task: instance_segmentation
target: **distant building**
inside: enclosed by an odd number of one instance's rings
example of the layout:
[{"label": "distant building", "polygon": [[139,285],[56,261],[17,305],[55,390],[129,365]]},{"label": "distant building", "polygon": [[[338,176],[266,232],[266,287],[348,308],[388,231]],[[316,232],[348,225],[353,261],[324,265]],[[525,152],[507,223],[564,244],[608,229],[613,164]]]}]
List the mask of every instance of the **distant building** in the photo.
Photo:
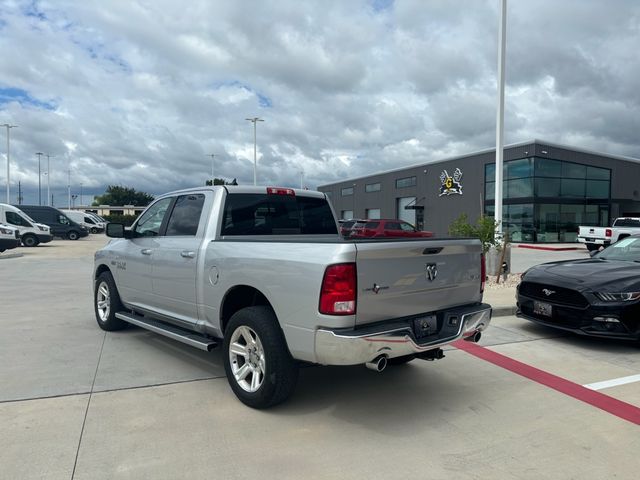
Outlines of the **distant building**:
[{"label": "distant building", "polygon": [[120,206],[102,205],[97,206],[78,206],[71,209],[76,210],[94,213],[101,216],[116,215],[138,215],[148,207],[144,206],[138,206],[128,205]]},{"label": "distant building", "polygon": [[[619,216],[640,216],[640,159],[604,154],[538,140],[507,146],[504,151],[503,204],[503,227],[515,242],[575,242],[579,225],[608,226],[613,219]],[[453,158],[360,177],[318,187],[319,191],[327,193],[339,218],[401,218],[422,229],[432,231],[438,236],[448,236],[448,226],[462,213],[467,213],[473,223],[481,213],[494,215],[495,163],[495,148]]]}]

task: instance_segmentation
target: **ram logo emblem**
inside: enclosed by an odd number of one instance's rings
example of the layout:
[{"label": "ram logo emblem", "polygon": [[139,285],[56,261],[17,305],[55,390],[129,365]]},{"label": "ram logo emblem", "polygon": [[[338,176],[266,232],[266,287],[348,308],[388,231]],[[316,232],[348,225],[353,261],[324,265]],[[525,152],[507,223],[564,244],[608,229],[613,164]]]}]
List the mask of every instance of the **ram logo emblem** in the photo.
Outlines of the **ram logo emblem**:
[{"label": "ram logo emblem", "polygon": [[425,275],[427,280],[432,281],[436,279],[438,271],[437,266],[434,262],[433,264],[426,264],[426,273]]}]

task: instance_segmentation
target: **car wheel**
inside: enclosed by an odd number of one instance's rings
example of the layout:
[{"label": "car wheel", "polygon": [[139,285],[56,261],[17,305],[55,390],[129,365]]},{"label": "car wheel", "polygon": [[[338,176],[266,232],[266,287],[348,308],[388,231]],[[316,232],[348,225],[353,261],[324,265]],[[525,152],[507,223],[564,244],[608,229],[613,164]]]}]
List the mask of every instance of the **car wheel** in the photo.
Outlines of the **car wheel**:
[{"label": "car wheel", "polygon": [[99,233],[98,232],[98,229],[94,227],[93,226],[90,230],[90,233],[95,234]]},{"label": "car wheel", "polygon": [[36,247],[39,243],[38,238],[33,235],[31,235],[27,234],[29,235],[24,235],[22,238],[22,244],[26,247]]},{"label": "car wheel", "polygon": [[101,329],[108,331],[114,331],[123,329],[127,327],[128,323],[115,317],[115,313],[123,309],[123,307],[114,280],[110,272],[106,271],[99,275],[95,283],[94,302],[94,309],[97,322]]},{"label": "car wheel", "polygon": [[77,240],[79,237],[79,233],[73,230],[68,232],[67,237],[70,240]]},{"label": "car wheel", "polygon": [[600,247],[600,246],[596,244],[587,243],[585,244],[587,249],[587,250],[591,252],[592,251],[597,251]]},{"label": "car wheel", "polygon": [[284,401],[293,393],[298,377],[298,367],[288,350],[285,339],[274,313],[269,307],[261,306],[243,308],[232,316],[226,329],[223,347],[223,357],[225,370],[229,384],[239,400],[249,407],[261,409],[275,405]]},{"label": "car wheel", "polygon": [[415,355],[408,355],[404,356],[398,357],[388,359],[387,362],[389,365],[396,366],[404,365],[410,362],[415,359]]}]

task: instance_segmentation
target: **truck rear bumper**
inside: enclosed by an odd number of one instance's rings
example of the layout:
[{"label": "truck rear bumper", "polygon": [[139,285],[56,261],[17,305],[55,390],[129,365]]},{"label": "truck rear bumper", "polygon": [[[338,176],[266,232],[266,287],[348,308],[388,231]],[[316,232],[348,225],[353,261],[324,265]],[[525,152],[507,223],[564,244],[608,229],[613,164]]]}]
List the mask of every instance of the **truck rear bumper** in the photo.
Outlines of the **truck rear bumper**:
[{"label": "truck rear bumper", "polygon": [[578,237],[577,239],[579,243],[587,243],[596,245],[600,245],[607,246],[611,243],[610,240],[606,240],[598,238],[590,237]]},{"label": "truck rear bumper", "polygon": [[459,339],[473,336],[486,329],[490,322],[492,310],[489,304],[478,304],[472,306],[460,307],[437,313],[438,321],[442,323],[439,333],[418,339],[414,333],[413,323],[417,318],[390,321],[354,329],[317,329],[315,337],[316,362],[325,365],[354,365],[370,362],[382,355],[391,358],[421,353],[445,346]]}]

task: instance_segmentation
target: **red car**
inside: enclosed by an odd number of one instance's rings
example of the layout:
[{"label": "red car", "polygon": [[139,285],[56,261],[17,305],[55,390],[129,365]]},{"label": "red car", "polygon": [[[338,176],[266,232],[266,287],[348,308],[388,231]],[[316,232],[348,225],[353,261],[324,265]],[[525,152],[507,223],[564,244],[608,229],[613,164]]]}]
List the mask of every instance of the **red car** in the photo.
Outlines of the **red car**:
[{"label": "red car", "polygon": [[395,219],[378,219],[374,220],[368,220],[361,229],[352,229],[350,237],[353,238],[391,237],[408,237],[412,238],[427,237],[432,237],[434,233],[427,231],[421,231],[417,230],[410,224],[404,221]]}]

